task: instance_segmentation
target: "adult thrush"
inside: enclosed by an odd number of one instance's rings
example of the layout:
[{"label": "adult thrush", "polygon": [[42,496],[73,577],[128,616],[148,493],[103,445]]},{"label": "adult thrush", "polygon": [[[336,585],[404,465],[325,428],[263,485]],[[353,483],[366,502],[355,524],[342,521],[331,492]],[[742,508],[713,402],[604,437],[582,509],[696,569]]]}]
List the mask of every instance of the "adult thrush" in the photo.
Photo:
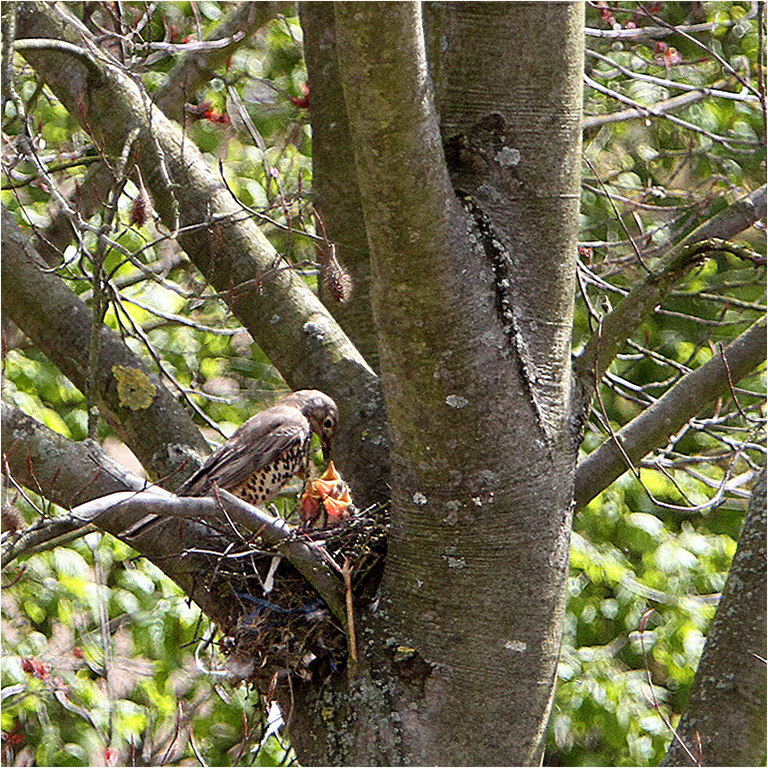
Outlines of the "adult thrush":
[{"label": "adult thrush", "polygon": [[300,390],[285,397],[275,405],[251,417],[222,445],[213,453],[199,469],[178,488],[177,496],[203,496],[209,494],[215,485],[253,504],[260,504],[272,497],[295,475],[303,475],[308,466],[312,432],[320,437],[324,458],[328,457],[332,438],[338,422],[338,410],[334,400],[318,390]]},{"label": "adult thrush", "polygon": [[[300,390],[285,397],[275,405],[253,416],[210,456],[200,468],[176,490],[178,496],[204,496],[210,494],[216,485],[253,504],[260,504],[272,497],[295,475],[304,473],[308,466],[312,432],[319,435],[325,459],[330,451],[332,438],[338,422],[338,410],[334,400],[318,390]],[[142,533],[162,519],[156,516],[136,522],[123,534],[130,537]]]}]

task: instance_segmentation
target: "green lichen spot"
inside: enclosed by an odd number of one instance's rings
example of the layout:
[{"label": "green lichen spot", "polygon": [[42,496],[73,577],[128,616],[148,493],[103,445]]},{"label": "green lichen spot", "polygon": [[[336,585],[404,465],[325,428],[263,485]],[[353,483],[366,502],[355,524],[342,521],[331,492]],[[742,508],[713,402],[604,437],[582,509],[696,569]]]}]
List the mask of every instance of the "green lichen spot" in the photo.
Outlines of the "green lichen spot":
[{"label": "green lichen spot", "polygon": [[116,365],[111,368],[117,383],[119,401],[122,406],[135,410],[141,410],[150,407],[156,394],[156,388],[147,375],[139,369]]},{"label": "green lichen spot", "polygon": [[415,656],[416,650],[413,648],[401,645],[397,647],[395,652],[394,659],[397,662],[407,661]]},{"label": "green lichen spot", "polygon": [[320,714],[322,719],[327,723],[332,722],[334,717],[335,711],[333,707],[326,706],[321,709]]}]

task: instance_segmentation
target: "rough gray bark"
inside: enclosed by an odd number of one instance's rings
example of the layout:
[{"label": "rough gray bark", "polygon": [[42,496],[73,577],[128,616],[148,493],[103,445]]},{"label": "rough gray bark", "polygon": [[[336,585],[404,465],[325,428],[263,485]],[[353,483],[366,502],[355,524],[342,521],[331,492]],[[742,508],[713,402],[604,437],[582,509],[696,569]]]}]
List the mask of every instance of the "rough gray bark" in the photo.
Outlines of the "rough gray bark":
[{"label": "rough gray bark", "polygon": [[[58,47],[55,42],[23,47],[24,55],[70,112],[81,121],[104,152],[119,155],[131,130],[138,129],[133,152],[158,213],[169,230],[178,227],[178,242],[209,281],[219,291],[293,389],[312,386],[327,392],[339,402],[341,412],[338,459],[345,476],[353,483],[361,504],[387,497],[388,456],[384,434],[384,416],[376,376],[321,303],[289,265],[281,260],[270,243],[251,219],[243,219],[243,213],[218,176],[211,172],[200,152],[180,129],[151,104],[132,78],[115,65]],[[30,2],[18,7],[17,37],[22,43],[29,38],[77,43],[78,37],[51,14],[44,3]]]},{"label": "rough gray bark", "polygon": [[[318,764],[534,764],[540,760],[555,674],[564,601],[573,452],[568,419],[570,333],[578,192],[581,46],[581,7],[574,4],[445,4],[450,32],[444,49],[455,80],[443,81],[442,138],[427,73],[419,5],[407,3],[337,3],[336,39],[371,255],[372,297],[393,458],[393,520],[386,571],[377,611],[359,616],[365,659],[350,685],[351,695],[339,685],[312,704],[300,696],[292,739],[303,760]],[[449,176],[441,143],[457,134],[464,135],[477,163]],[[466,182],[499,233],[487,238],[479,213],[469,213],[453,191],[460,174]],[[333,700],[336,723],[323,726],[319,714]]]},{"label": "rough gray bark", "polygon": [[338,257],[353,279],[353,290],[350,299],[342,305],[335,301],[327,290],[322,293],[324,301],[369,364],[377,368],[378,350],[370,303],[370,270],[367,234],[363,223],[363,214],[345,101],[339,76],[333,4],[325,2],[301,2],[299,6],[304,37],[304,46],[312,103],[310,114],[313,136],[313,194],[316,206],[322,217],[327,237],[338,246]]},{"label": "rough gray bark", "polygon": [[[703,765],[757,766],[765,765],[766,755],[766,553],[766,473],[764,467],[753,490],[745,523],[718,609],[701,658],[690,697],[690,704],[676,729],[680,739]],[[692,761],[678,739],[673,739],[662,765],[682,766],[691,765]],[[702,750],[697,756],[699,738]]]}]

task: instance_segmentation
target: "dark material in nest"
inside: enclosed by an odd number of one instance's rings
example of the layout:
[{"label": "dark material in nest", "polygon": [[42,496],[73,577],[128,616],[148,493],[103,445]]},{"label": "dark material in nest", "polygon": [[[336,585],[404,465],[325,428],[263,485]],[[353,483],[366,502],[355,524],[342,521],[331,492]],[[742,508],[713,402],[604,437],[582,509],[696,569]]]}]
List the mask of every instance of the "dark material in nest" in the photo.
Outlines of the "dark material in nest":
[{"label": "dark material in nest", "polygon": [[[239,609],[233,613],[233,621],[226,628],[222,648],[229,657],[232,671],[253,683],[262,693],[286,675],[293,674],[304,680],[321,680],[345,666],[347,650],[343,629],[314,589],[283,556],[274,566],[275,552],[266,548],[252,551],[250,575],[233,573],[228,582]],[[343,526],[327,530],[314,530],[301,533],[322,545],[341,569],[347,559],[352,569],[352,587],[356,612],[374,598],[381,576],[386,555],[387,537],[390,519],[388,507],[374,506],[356,514]],[[265,593],[271,570],[272,589]]]}]

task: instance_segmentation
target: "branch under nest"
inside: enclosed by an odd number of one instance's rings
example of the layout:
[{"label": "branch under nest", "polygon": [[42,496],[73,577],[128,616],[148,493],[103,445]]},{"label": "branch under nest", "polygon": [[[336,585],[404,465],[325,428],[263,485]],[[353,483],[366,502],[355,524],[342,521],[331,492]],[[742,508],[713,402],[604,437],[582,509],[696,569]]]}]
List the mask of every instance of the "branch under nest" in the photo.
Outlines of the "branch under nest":
[{"label": "branch under nest", "polygon": [[[383,569],[389,523],[388,509],[377,505],[354,515],[345,525],[327,530],[300,531],[285,521],[220,489],[215,497],[177,497],[159,488],[137,492],[117,492],[74,507],[68,515],[44,520],[9,538],[2,544],[5,565],[65,528],[85,530],[115,511],[201,521],[232,543],[224,552],[188,550],[183,554],[207,554],[211,559],[210,583],[220,601],[234,603],[229,620],[222,624],[221,649],[229,656],[232,675],[252,681],[262,690],[277,677],[293,674],[305,679],[326,675],[344,666],[352,622],[351,608],[372,601]],[[141,536],[132,538],[128,530],[123,537],[141,553]]]},{"label": "branch under nest", "polygon": [[[333,614],[318,596],[318,590],[298,572],[294,562],[283,555],[284,547],[259,541],[259,550],[251,549],[248,555],[253,568],[246,574],[236,568],[229,571],[223,562],[219,571],[239,607],[236,619],[222,629],[221,649],[228,657],[228,668],[233,675],[255,684],[263,692],[281,679],[292,675],[304,680],[321,680],[344,667],[348,659],[353,667],[356,661],[353,611],[373,600],[385,563],[390,511],[385,507],[373,506],[354,516],[345,525],[325,531],[293,532],[297,539],[310,544],[321,552],[332,569],[344,578],[346,603],[343,618]],[[238,559],[246,552],[236,554]]]}]

